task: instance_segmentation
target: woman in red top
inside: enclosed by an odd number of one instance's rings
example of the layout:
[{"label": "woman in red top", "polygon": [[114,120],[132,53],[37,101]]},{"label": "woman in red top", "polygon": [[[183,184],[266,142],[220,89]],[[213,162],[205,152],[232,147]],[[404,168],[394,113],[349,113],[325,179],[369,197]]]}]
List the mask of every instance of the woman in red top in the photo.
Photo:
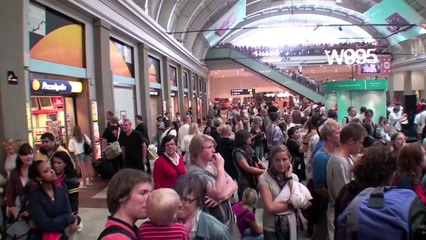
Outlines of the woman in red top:
[{"label": "woman in red top", "polygon": [[179,176],[185,174],[186,171],[184,165],[182,156],[177,153],[177,141],[175,136],[171,135],[167,135],[162,139],[160,148],[163,153],[154,163],[153,177],[154,183],[154,189],[165,188],[173,188],[175,182]]}]

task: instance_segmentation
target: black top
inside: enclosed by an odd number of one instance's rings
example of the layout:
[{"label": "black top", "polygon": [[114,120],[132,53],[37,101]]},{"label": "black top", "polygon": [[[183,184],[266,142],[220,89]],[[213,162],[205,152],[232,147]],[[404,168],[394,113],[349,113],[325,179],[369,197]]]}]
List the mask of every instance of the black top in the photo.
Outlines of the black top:
[{"label": "black top", "polygon": [[[116,141],[118,136],[118,132],[119,126],[110,126],[106,127],[103,133],[102,138],[106,139],[108,144]],[[122,130],[119,131],[123,132]]]},{"label": "black top", "polygon": [[212,139],[214,139],[216,143],[218,143],[221,137],[220,133],[218,132],[216,128],[212,127],[211,126],[210,136],[214,138]]},{"label": "black top", "polygon": [[143,137],[145,142],[148,143],[150,142],[148,134],[147,126],[143,123],[141,123],[137,126],[136,126],[135,130],[141,133],[142,137]]},{"label": "black top", "polygon": [[136,169],[143,170],[142,149],[142,144],[146,144],[144,141],[142,136],[138,131],[132,130],[132,132],[128,135],[127,136],[123,130],[120,134],[119,140],[120,146],[124,147],[124,168],[131,168]]},{"label": "black top", "polygon": [[288,149],[290,153],[293,157],[299,157],[299,159],[303,160],[304,156],[304,154],[299,151],[300,145],[295,141],[291,139],[289,139],[286,144]]},{"label": "black top", "polygon": [[234,163],[233,162],[233,158],[232,153],[235,146],[235,144],[233,140],[229,138],[220,138],[217,144],[216,148],[216,152],[220,153],[221,155],[224,159],[224,166],[225,170],[233,179],[237,179],[238,175],[237,170]]},{"label": "black top", "polygon": [[261,134],[258,135],[255,134],[259,133],[254,129],[252,128],[250,132],[252,135],[257,135],[255,136],[252,140],[252,146],[262,146],[263,142],[262,144],[263,135]]}]

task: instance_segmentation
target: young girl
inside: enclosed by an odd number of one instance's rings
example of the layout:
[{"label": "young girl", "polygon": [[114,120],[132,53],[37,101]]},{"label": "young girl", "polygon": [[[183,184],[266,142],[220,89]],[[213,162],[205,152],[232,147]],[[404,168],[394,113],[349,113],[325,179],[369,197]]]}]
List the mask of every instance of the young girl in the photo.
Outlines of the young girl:
[{"label": "young girl", "polygon": [[54,182],[56,186],[61,186],[67,191],[71,207],[73,214],[78,214],[78,204],[79,186],[80,184],[76,170],[73,167],[72,160],[66,152],[56,152],[53,156],[51,164],[54,171],[55,171],[57,178]]},{"label": "young girl", "polygon": [[242,236],[242,240],[248,239],[255,240],[263,240],[263,229],[257,225],[254,212],[253,211],[258,201],[258,194],[255,189],[250,188],[246,188],[243,193],[241,201],[233,205],[232,209],[237,218],[237,225]]},{"label": "young girl", "polygon": [[81,177],[83,181],[83,186],[85,186],[87,182],[88,179],[93,176],[92,171],[91,163],[88,155],[85,154],[84,149],[84,143],[91,145],[91,142],[87,135],[83,134],[80,127],[78,126],[74,126],[72,137],[69,143],[68,150],[74,154],[77,160],[78,165],[77,167],[77,171],[80,170],[81,172]]},{"label": "young girl", "polygon": [[68,239],[64,232],[64,231],[68,226],[71,233],[77,231],[77,217],[72,214],[71,208],[67,192],[61,187],[56,186],[54,183],[56,181],[57,177],[54,171],[48,163],[43,161],[36,161],[30,166],[29,173],[30,178],[40,183],[39,187],[30,193],[29,198],[29,216],[36,228],[33,232],[35,234],[34,239],[45,239],[47,238],[64,240]]}]

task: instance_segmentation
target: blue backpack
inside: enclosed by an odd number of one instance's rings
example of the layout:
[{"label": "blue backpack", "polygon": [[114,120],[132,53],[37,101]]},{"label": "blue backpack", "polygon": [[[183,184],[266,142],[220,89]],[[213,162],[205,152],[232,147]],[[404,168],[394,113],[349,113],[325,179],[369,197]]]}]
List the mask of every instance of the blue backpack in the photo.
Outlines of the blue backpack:
[{"label": "blue backpack", "polygon": [[335,237],[336,240],[367,240],[371,239],[378,240],[387,240],[391,239],[406,240],[426,240],[426,210],[419,199],[413,191],[405,189],[398,189],[390,187],[379,187],[377,188],[367,188],[357,195],[338,218]]}]

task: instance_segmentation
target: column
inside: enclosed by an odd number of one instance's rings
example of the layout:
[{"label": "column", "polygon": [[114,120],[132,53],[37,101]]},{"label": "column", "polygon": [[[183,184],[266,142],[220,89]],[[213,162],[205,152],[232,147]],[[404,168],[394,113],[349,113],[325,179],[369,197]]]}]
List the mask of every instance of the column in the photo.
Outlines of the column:
[{"label": "column", "polygon": [[182,65],[179,64],[177,67],[177,76],[178,94],[178,101],[181,119],[184,120],[185,114],[186,116],[184,101],[184,86],[183,73],[183,69]]},{"label": "column", "polygon": [[202,118],[201,117],[198,110],[199,108],[199,102],[198,100],[200,96],[199,89],[199,76],[197,75],[195,75],[194,83],[193,83],[195,87],[195,96],[193,100],[194,100],[193,109],[193,114],[195,114],[195,118],[198,122],[198,118]]},{"label": "column", "polygon": [[169,114],[170,119],[173,119],[174,114],[170,111],[172,110],[171,105],[171,92],[170,81],[169,62],[168,57],[164,56],[163,55],[162,61],[163,69],[162,73],[163,77],[163,92],[162,97],[163,95],[163,101],[166,101],[166,109],[163,109],[164,112],[168,112]]},{"label": "column", "polygon": [[148,55],[149,51],[149,46],[144,43],[140,43],[137,50],[138,58],[138,65],[139,73],[138,77],[139,81],[139,88],[141,100],[141,113],[143,120],[147,127],[150,137],[155,131],[156,126],[152,126],[149,116],[151,116],[150,95],[149,93],[150,91],[148,75],[149,63],[149,59]]},{"label": "column", "polygon": [[410,71],[408,71],[404,73],[404,95],[412,95],[414,94],[412,84],[412,72]]},{"label": "column", "polygon": [[389,75],[387,80],[388,84],[388,88],[389,98],[391,101],[394,97],[395,88],[394,85],[394,80],[393,75]]},{"label": "column", "polygon": [[210,99],[207,94],[207,80],[204,80],[203,83],[203,96],[204,106],[205,116],[207,116],[208,111],[210,104],[209,98]]},{"label": "column", "polygon": [[426,90],[424,90],[426,87],[426,70],[424,71],[423,72],[423,80],[422,78],[423,82],[423,86],[424,86],[423,90],[421,90],[420,99],[426,99]]},{"label": "column", "polygon": [[112,74],[110,66],[110,52],[109,48],[110,38],[111,25],[104,20],[100,19],[96,19],[94,22],[94,53],[95,73],[96,95],[99,117],[99,129],[102,131],[106,126],[105,111],[115,111],[114,102],[114,98],[113,83]]},{"label": "column", "polygon": [[[28,51],[29,43],[28,22],[29,0],[22,0],[18,1],[0,1],[0,28],[2,32],[0,39],[0,97],[0,139],[8,138],[21,139],[26,143],[29,139],[29,135],[31,128],[31,114],[29,70],[29,66],[28,62],[29,58]],[[3,161],[5,158],[4,148],[0,147],[0,171],[4,166]],[[13,72],[17,78],[17,82],[8,80],[8,72]]]},{"label": "column", "polygon": [[189,106],[192,110],[192,121],[196,123],[197,122],[195,110],[194,98],[193,96],[194,92],[193,88],[193,84],[195,84],[193,80],[193,72],[190,70],[188,70],[188,87],[189,89],[188,94]]}]

